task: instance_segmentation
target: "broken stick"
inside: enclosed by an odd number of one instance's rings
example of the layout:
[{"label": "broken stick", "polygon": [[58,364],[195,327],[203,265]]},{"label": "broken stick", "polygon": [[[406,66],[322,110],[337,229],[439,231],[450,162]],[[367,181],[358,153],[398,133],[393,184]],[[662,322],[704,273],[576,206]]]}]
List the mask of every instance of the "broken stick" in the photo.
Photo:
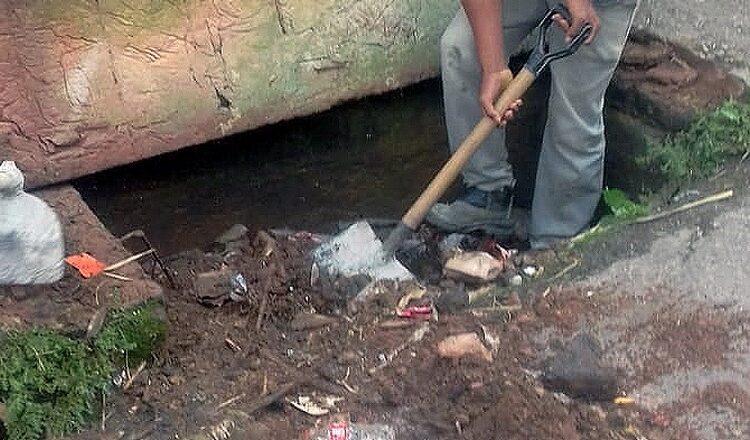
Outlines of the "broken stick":
[{"label": "broken stick", "polygon": [[155,252],[155,249],[150,249],[135,255],[131,256],[113,264],[104,268],[103,271],[110,272],[118,269],[128,264],[138,260],[142,258]]},{"label": "broken stick", "polygon": [[729,190],[698,200],[688,203],[677,208],[649,216],[638,218],[632,221],[631,223],[639,224],[646,223],[668,217],[694,208],[704,205],[724,200],[730,198],[734,195],[733,190]]}]

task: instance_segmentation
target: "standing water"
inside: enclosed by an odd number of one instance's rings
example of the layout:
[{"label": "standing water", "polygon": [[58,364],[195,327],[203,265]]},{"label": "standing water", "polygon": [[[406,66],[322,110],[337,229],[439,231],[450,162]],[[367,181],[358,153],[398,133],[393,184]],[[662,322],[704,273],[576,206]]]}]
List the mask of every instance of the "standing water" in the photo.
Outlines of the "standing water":
[{"label": "standing water", "polygon": [[[273,125],[86,177],[75,182],[77,189],[107,227],[117,236],[141,228],[161,252],[167,254],[205,245],[231,225],[241,223],[253,229],[285,227],[304,230],[331,231],[338,222],[367,218],[399,218],[448,157],[439,80],[431,80],[402,90],[345,104],[320,114]],[[509,149],[518,182],[516,201],[522,206],[529,204],[545,111],[545,80],[527,93],[521,115],[512,123],[509,132]],[[643,178],[615,158],[633,150],[632,142],[615,118],[609,118],[608,130],[618,134],[609,138],[608,172],[610,185],[635,193],[641,190]]]}]

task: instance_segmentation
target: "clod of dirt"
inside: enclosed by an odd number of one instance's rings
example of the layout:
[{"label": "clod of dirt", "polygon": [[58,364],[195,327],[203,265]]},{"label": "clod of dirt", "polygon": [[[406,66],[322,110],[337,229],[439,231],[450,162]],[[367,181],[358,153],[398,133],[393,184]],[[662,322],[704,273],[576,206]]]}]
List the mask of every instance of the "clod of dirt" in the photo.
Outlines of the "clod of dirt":
[{"label": "clod of dirt", "polygon": [[239,224],[235,224],[213,240],[212,248],[221,252],[238,248],[240,243],[247,235],[249,231],[245,225]]},{"label": "clod of dirt", "polygon": [[226,268],[221,270],[215,271],[205,272],[197,274],[193,282],[193,290],[197,299],[201,304],[213,306],[220,306],[229,300],[229,296],[231,291],[231,287],[230,282],[232,275],[231,271]]},{"label": "clod of dirt", "polygon": [[324,327],[335,323],[339,320],[333,317],[318,314],[304,313],[304,312],[296,315],[290,324],[291,329],[297,331],[312,330]]},{"label": "clod of dirt", "polygon": [[455,313],[469,306],[469,296],[464,286],[462,285],[451,284],[445,287],[440,294],[435,300],[435,305],[440,312],[445,313]]},{"label": "clod of dirt", "polygon": [[439,342],[437,347],[438,353],[441,357],[456,359],[467,357],[474,357],[485,361],[489,363],[493,361],[492,353],[486,348],[476,333],[464,333],[448,337]]},{"label": "clod of dirt", "polygon": [[619,384],[614,370],[604,365],[601,358],[603,351],[599,342],[589,334],[582,333],[575,336],[547,365],[542,376],[542,380],[548,388],[554,391],[563,393],[571,397],[592,401],[609,401],[619,392]]}]

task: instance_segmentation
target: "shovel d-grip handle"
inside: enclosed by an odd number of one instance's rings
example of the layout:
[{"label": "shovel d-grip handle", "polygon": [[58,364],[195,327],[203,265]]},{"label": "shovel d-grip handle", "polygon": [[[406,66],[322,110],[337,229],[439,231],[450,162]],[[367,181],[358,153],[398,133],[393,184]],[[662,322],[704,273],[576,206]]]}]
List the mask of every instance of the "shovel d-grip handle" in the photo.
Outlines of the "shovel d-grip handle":
[{"label": "shovel d-grip handle", "polygon": [[585,41],[591,33],[593,29],[592,25],[587,24],[583,26],[572,40],[563,48],[554,52],[550,52],[549,46],[547,38],[549,29],[554,22],[554,17],[559,14],[569,22],[571,21],[569,13],[563,5],[558,5],[548,11],[537,27],[538,32],[536,44],[529,57],[524,67],[537,76],[543,72],[551,62],[567,57],[575,53]]},{"label": "shovel d-grip handle", "polygon": [[[430,208],[435,204],[457,177],[466,163],[497,126],[494,120],[485,116],[475,127],[406,213],[397,228],[393,230],[384,245],[385,255],[391,255],[405,238],[420,225]],[[537,27],[539,32],[537,44],[527,63],[504,90],[495,103],[495,107],[499,114],[504,114],[517,100],[521,98],[542,71],[553,61],[574,54],[592,30],[590,26],[584,27],[568,46],[556,52],[549,52],[546,35],[556,14],[560,14],[567,18],[569,14],[563,6],[558,6],[549,10]]]}]

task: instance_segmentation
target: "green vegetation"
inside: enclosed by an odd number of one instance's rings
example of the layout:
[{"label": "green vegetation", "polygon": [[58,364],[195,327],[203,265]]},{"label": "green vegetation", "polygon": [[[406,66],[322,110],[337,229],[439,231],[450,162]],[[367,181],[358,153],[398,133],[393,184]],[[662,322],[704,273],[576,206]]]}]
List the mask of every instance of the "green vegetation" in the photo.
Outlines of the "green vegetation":
[{"label": "green vegetation", "polygon": [[11,331],[0,336],[0,401],[5,402],[7,415],[5,421],[9,440],[33,440],[51,436],[59,436],[81,429],[93,413],[102,394],[108,391],[112,376],[126,358],[132,360],[145,359],[164,337],[166,329],[165,321],[159,314],[159,303],[151,302],[134,309],[113,311],[97,337],[89,344],[82,340],[74,339],[49,330],[35,329],[23,332]]},{"label": "green vegetation", "polygon": [[628,197],[622,190],[606,188],[603,193],[603,200],[606,206],[609,211],[609,215],[614,217],[615,220],[620,221],[625,221],[634,219],[648,214],[649,211],[647,206],[631,201]]},{"label": "green vegetation", "polygon": [[683,131],[668,137],[661,143],[650,146],[637,162],[660,171],[673,181],[681,181],[707,177],[716,172],[726,159],[743,153],[750,149],[750,104],[733,101],[728,101],[715,110],[705,114]]}]

